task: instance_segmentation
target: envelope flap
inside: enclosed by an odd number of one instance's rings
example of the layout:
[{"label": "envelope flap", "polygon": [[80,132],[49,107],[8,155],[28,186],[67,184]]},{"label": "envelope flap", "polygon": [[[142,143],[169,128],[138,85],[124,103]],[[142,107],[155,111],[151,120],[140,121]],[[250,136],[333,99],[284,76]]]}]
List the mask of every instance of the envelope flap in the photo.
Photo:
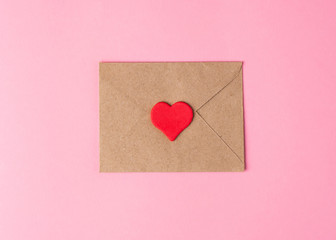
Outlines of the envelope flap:
[{"label": "envelope flap", "polygon": [[239,158],[244,163],[244,124],[243,117],[242,74],[242,70],[232,82],[231,82],[224,88],[212,97],[209,101],[196,111],[213,129],[214,131]]}]

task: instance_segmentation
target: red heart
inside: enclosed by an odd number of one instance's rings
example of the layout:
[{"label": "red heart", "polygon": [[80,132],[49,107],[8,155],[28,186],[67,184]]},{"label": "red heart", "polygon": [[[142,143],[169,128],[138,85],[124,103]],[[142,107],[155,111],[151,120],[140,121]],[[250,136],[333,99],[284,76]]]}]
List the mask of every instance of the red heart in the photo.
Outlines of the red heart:
[{"label": "red heart", "polygon": [[170,141],[174,141],[179,134],[190,124],[193,118],[193,111],[191,107],[187,103],[183,102],[177,102],[171,106],[164,102],[159,102],[152,108],[151,113],[151,120],[154,126],[161,130],[168,138]]}]

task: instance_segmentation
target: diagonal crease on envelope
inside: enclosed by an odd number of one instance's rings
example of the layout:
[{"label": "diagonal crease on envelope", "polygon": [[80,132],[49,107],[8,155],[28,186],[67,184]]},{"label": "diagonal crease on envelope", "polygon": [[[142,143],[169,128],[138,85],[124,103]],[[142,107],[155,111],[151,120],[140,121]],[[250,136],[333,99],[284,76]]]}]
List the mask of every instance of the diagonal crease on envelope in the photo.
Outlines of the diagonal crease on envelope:
[{"label": "diagonal crease on envelope", "polygon": [[[238,155],[223,138],[223,136],[222,136],[210,125],[200,113],[200,110],[208,103],[224,90],[226,88],[234,81],[240,77],[241,77],[242,67],[242,65],[236,76],[233,77],[233,79],[217,92],[209,99],[197,109],[195,111],[201,118],[211,129],[223,142],[225,144],[226,144],[237,157],[243,164],[243,162],[242,158],[244,158],[244,150],[242,145],[237,148],[241,148],[237,150],[240,151],[240,154]],[[240,95],[236,96],[240,99],[242,99],[242,96],[238,96]],[[243,116],[241,113],[241,118],[243,118]],[[239,92],[238,93],[239,95]],[[243,135],[243,132],[242,133]]]},{"label": "diagonal crease on envelope", "polygon": [[[228,171],[243,171],[245,167],[244,158],[244,137],[243,114],[242,81],[242,62],[193,62],[171,63],[100,63],[100,172],[149,172]],[[164,101],[170,104],[180,101],[184,101],[191,105],[195,113],[193,122],[180,135],[174,142],[170,142],[150,123],[149,114],[153,105],[160,101]]]}]

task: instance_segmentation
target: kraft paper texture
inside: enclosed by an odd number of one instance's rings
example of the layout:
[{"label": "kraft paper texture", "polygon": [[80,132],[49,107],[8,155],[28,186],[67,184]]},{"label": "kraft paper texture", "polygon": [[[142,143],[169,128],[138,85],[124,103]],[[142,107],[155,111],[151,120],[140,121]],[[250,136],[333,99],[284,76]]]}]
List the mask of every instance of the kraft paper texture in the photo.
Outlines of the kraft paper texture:
[{"label": "kraft paper texture", "polygon": [[[226,172],[243,171],[245,167],[244,152],[244,130],[243,107],[242,74],[242,62],[170,62],[166,63],[100,63],[100,172]],[[193,109],[194,117],[190,125],[172,142],[151,123],[150,113],[153,106],[161,100],[171,105],[179,101],[187,102]]]}]

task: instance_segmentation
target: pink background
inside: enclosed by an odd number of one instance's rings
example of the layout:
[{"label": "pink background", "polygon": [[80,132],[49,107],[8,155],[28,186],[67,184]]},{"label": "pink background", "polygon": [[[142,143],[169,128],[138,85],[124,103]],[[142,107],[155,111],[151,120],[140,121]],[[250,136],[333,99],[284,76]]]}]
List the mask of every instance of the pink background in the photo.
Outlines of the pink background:
[{"label": "pink background", "polygon": [[[284,239],[336,239],[336,142],[336,66],[336,34],[335,1],[288,1],[237,0],[233,1],[148,1],[108,1],[16,1],[0,0],[0,240],[67,239],[233,239],[237,240]],[[242,173],[139,173],[99,174],[98,61],[207,61],[244,60],[244,74],[247,170]]]}]

